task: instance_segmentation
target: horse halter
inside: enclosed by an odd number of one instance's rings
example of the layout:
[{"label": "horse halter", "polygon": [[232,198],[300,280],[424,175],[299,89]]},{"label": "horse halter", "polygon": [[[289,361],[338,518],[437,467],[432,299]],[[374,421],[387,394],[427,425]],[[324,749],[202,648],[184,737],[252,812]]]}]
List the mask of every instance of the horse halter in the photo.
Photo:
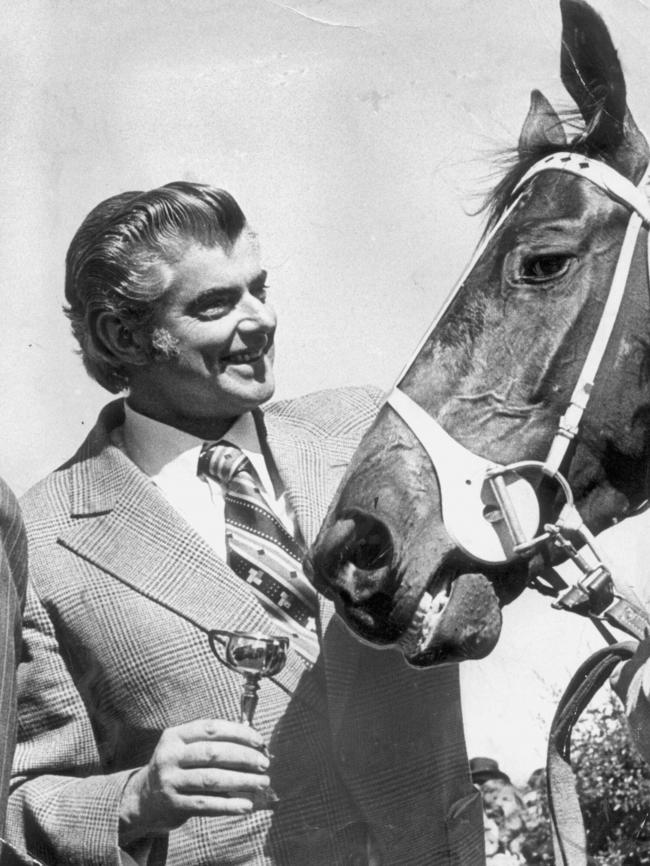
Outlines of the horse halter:
[{"label": "horse halter", "polygon": [[[472,559],[487,564],[505,564],[549,544],[559,547],[580,569],[582,577],[558,598],[554,606],[605,619],[637,637],[642,636],[649,623],[642,613],[614,593],[611,573],[598,552],[596,541],[578,513],[569,483],[560,470],[570,443],[576,436],[621,305],[638,236],[642,226],[650,227],[650,205],[641,189],[608,165],[571,152],[558,152],[539,161],[528,170],[512,192],[512,200],[491,232],[484,239],[385,401],[417,437],[434,466],[440,490],[442,515],[446,530],[457,546]],[[506,465],[496,464],[467,450],[398,386],[497,232],[513,211],[530,179],[548,170],[567,172],[587,179],[631,211],[610,288],[601,317],[568,406],[559,422],[545,461],[524,460]],[[532,473],[538,482],[544,476],[555,482],[565,499],[556,522],[547,524],[540,533],[541,508],[536,487],[526,476]],[[568,532],[582,540],[590,554],[579,553],[567,537]],[[544,585],[538,578],[536,588],[548,594],[558,595],[558,587]],[[650,247],[647,263],[650,271]]]}]

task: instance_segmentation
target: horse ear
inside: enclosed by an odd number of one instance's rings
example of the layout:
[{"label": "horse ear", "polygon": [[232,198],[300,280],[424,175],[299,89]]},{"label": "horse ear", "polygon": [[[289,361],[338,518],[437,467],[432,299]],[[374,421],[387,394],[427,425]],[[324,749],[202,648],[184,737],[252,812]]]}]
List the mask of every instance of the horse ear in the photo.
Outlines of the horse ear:
[{"label": "horse ear", "polygon": [[563,147],[567,145],[566,136],[560,119],[550,103],[539,90],[532,90],[530,107],[522,128],[518,144],[518,149],[520,157],[524,158],[538,151],[541,145],[550,145]]},{"label": "horse ear", "polygon": [[606,26],[598,14],[583,0],[560,0],[563,28],[562,34],[561,75],[563,84],[578,106],[587,126],[583,141],[589,151],[606,157],[626,176],[635,182],[640,180],[647,166],[650,155],[647,142],[638,129],[627,107],[625,81],[619,60]]}]

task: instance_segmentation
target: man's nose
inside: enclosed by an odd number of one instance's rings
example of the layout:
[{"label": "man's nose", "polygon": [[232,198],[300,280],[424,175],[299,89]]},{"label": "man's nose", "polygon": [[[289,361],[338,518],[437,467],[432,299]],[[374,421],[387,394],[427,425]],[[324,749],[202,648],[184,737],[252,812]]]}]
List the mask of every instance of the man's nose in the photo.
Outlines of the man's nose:
[{"label": "man's nose", "polygon": [[238,326],[238,330],[243,333],[249,333],[261,331],[270,332],[274,331],[276,326],[276,316],[274,310],[268,304],[251,295],[242,301],[241,306],[242,314]]}]

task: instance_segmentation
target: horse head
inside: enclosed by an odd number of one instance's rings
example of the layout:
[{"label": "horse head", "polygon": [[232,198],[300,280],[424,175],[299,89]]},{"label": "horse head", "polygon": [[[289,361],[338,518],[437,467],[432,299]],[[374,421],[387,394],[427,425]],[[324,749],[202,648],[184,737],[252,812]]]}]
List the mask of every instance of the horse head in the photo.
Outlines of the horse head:
[{"label": "horse head", "polygon": [[[594,534],[620,520],[647,498],[650,386],[647,201],[637,186],[645,175],[650,152],[627,107],[625,81],[609,32],[600,18],[583,0],[561,0],[562,32],[561,80],[579,109],[580,129],[567,141],[565,124],[542,94],[534,90],[512,166],[492,194],[485,238],[447,306],[425,338],[361,443],[343,479],[306,564],[317,588],[334,599],[339,613],[352,630],[371,644],[399,645],[412,665],[428,665],[485,656],[494,647],[501,629],[501,607],[516,598],[531,579],[545,572],[564,555],[560,546],[516,543],[518,536],[533,538],[557,517],[567,496],[572,497],[583,524]],[[558,425],[584,399],[578,429],[560,434],[560,455],[549,459],[549,450],[556,449]],[[417,434],[418,415],[433,419],[433,445]],[[584,378],[593,343],[602,343],[595,376]],[[613,314],[607,302],[615,281],[626,284]],[[612,320],[605,339],[599,330],[602,318]],[[422,642],[423,617],[426,621],[426,642]],[[631,213],[638,223],[630,234]]]}]

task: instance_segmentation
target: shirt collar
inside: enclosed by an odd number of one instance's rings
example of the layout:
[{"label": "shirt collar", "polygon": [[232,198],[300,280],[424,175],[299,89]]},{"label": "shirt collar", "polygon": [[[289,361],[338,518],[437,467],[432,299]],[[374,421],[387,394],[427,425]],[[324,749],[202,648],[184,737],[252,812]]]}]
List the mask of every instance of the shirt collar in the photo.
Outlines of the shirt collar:
[{"label": "shirt collar", "polygon": [[[184,474],[196,475],[199,456],[205,440],[137,412],[125,400],[125,416],[122,434],[125,452],[140,469],[154,480],[163,473],[180,471]],[[224,439],[240,448],[250,460],[264,486],[269,490],[273,489],[259,439],[258,433],[252,413],[248,412],[237,418],[225,434],[214,442]]]}]

